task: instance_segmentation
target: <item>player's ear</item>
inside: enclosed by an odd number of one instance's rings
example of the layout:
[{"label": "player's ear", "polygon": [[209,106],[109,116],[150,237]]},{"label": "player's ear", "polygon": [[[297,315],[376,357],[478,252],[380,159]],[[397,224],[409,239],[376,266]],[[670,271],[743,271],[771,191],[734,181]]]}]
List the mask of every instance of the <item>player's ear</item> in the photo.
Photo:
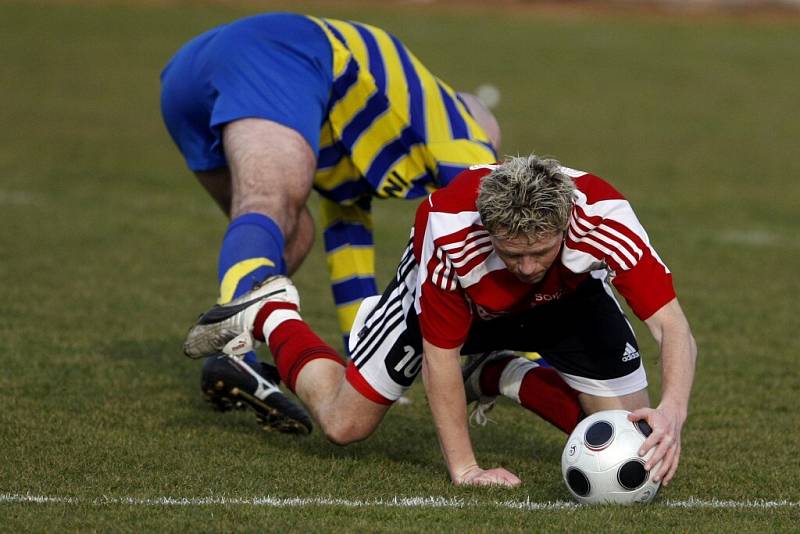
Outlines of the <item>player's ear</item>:
[{"label": "player's ear", "polygon": [[499,124],[495,116],[490,110],[476,95],[465,92],[457,92],[458,97],[464,104],[470,114],[486,133],[495,151],[499,150],[501,139],[501,132]]}]

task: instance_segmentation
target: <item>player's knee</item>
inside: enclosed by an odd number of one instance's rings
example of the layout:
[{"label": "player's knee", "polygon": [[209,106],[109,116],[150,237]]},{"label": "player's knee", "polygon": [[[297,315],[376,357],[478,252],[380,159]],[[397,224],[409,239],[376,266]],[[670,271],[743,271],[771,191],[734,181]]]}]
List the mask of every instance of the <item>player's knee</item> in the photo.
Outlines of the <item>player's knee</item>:
[{"label": "player's knee", "polygon": [[297,198],[293,198],[280,189],[275,189],[269,192],[260,192],[256,191],[245,194],[240,194],[233,199],[233,214],[254,213],[263,213],[276,221],[284,232],[289,231],[293,232],[300,220],[305,204],[303,200]]},{"label": "player's knee", "polygon": [[340,419],[336,421],[330,421],[322,424],[322,430],[326,438],[332,443],[343,446],[363,440],[370,436],[374,430],[374,426],[364,424],[356,420]]}]

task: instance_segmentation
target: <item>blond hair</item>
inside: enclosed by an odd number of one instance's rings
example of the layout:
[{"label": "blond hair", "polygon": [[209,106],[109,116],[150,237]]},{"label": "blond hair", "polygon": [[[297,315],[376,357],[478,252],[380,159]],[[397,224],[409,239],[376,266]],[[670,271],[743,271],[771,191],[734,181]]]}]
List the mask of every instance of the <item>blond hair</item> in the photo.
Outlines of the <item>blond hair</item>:
[{"label": "blond hair", "polygon": [[532,239],[537,239],[545,235],[566,230],[573,204],[575,187],[572,179],[564,173],[558,161],[531,155],[529,156],[510,156],[482,179],[480,186],[477,207],[484,225],[491,234],[499,237],[512,238],[527,236]]}]

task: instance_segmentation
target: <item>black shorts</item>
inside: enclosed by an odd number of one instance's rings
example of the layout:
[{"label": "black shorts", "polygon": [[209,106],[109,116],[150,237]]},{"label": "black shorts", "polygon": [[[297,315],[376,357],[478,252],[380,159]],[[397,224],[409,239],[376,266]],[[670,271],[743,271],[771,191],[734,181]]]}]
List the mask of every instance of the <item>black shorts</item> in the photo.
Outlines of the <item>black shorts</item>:
[{"label": "black shorts", "polygon": [[[615,397],[639,391],[647,386],[646,375],[640,359],[638,345],[630,324],[605,281],[597,278],[589,278],[577,291],[557,301],[544,304],[525,312],[488,321],[475,321],[462,348],[462,354],[473,354],[498,350],[512,350],[538,353],[576,390],[596,396]],[[360,378],[350,381],[358,389],[372,389],[361,392],[373,399],[375,392],[388,401],[395,401],[411,386],[420,372],[422,360],[422,338],[414,305],[414,286],[418,272],[409,248],[404,256],[396,277],[381,297],[366,299],[359,310],[350,338],[351,366],[350,377],[356,369]]]},{"label": "black shorts", "polygon": [[601,396],[618,396],[643,389],[647,384],[639,353],[638,344],[630,324],[604,280],[590,278],[573,293],[560,300],[536,307],[527,312],[488,321],[478,321],[473,324],[461,353],[468,354],[504,349],[538,353],[574,388],[580,391]]}]

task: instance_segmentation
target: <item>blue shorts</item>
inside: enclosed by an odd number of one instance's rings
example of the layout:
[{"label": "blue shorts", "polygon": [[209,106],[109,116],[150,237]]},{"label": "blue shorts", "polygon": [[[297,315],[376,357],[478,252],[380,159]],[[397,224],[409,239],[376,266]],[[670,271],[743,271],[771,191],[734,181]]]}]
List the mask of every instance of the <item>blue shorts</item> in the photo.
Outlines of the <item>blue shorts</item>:
[{"label": "blue shorts", "polygon": [[332,83],[332,48],[323,30],[312,19],[296,14],[266,14],[246,18],[211,30],[195,38],[182,47],[170,61],[161,74],[162,87],[161,104],[163,118],[169,132],[192,171],[207,171],[227,166],[222,144],[222,125],[241,118],[262,118],[282,124],[299,132],[307,141],[316,154],[319,149],[320,130],[326,116]]}]

